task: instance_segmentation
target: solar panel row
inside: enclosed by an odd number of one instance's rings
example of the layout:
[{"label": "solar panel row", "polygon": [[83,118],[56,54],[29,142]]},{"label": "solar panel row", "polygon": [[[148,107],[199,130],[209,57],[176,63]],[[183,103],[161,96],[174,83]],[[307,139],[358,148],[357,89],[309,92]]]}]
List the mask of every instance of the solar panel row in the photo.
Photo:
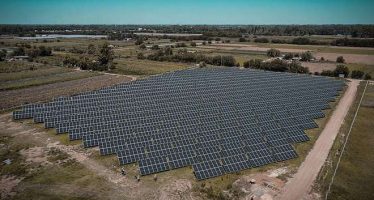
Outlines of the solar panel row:
[{"label": "solar panel row", "polygon": [[329,108],[329,102],[334,100],[339,91],[344,86],[344,82],[324,77],[233,68],[206,68],[173,72],[126,84],[122,84],[69,97],[60,97],[51,102],[43,104],[31,104],[23,106],[22,110],[13,112],[14,119],[34,118],[35,122],[45,123],[45,128],[56,128],[58,134],[68,133],[71,140],[82,139],[85,147],[99,146],[101,155],[116,154],[121,164],[138,162],[141,175],[145,175],[192,165],[197,179],[204,179],[271,163],[298,157],[291,144],[310,140],[303,130],[318,127],[313,119],[324,117],[322,110]]}]

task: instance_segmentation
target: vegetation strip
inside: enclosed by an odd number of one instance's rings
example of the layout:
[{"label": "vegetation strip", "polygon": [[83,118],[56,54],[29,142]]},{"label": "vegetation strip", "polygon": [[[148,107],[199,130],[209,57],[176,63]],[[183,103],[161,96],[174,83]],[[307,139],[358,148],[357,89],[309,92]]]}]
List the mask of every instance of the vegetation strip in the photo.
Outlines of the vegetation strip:
[{"label": "vegetation strip", "polygon": [[335,176],[341,160],[341,158],[343,154],[348,140],[354,124],[356,118],[361,104],[367,88],[369,81],[367,81],[365,87],[365,88],[361,97],[358,107],[356,111],[353,119],[347,136],[343,146],[342,151],[338,159],[338,161],[335,169],[330,183],[328,187],[328,189],[325,196],[325,200],[327,200],[329,193],[330,193],[331,187],[334,181]]}]

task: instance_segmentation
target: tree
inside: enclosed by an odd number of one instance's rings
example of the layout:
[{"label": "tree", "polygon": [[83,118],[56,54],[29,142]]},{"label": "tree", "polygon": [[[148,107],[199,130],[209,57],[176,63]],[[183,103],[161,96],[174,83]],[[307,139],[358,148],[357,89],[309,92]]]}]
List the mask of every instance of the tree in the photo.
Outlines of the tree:
[{"label": "tree", "polygon": [[344,65],[337,65],[336,69],[333,72],[334,76],[337,77],[341,74],[344,74],[345,79],[347,76],[348,78],[349,72],[350,72],[348,67]]},{"label": "tree", "polygon": [[25,55],[25,51],[23,47],[19,47],[15,49],[11,54],[11,56],[24,56]]},{"label": "tree", "polygon": [[153,45],[151,49],[154,50],[159,50],[160,49],[158,45]]},{"label": "tree", "polygon": [[343,56],[339,56],[338,58],[337,56],[336,62],[339,63],[345,63],[345,58],[344,60]]},{"label": "tree", "polygon": [[267,52],[267,56],[272,57],[279,57],[281,53],[279,50],[275,49],[269,49]]},{"label": "tree", "polygon": [[140,45],[144,43],[144,42],[143,38],[139,38],[135,41],[135,45]]},{"label": "tree", "polygon": [[39,46],[39,56],[48,56],[52,55],[52,51],[51,47]]},{"label": "tree", "polygon": [[364,80],[368,80],[372,79],[371,75],[367,73],[366,75],[365,73]]},{"label": "tree", "polygon": [[138,53],[137,58],[138,59],[145,59],[145,57],[143,53]]},{"label": "tree", "polygon": [[358,79],[362,79],[364,75],[364,72],[363,72],[359,70],[353,70],[351,74],[351,78]]},{"label": "tree", "polygon": [[256,69],[260,69],[263,62],[263,60],[259,59],[251,59],[249,62],[249,66],[252,68]]},{"label": "tree", "polygon": [[320,75],[323,76],[330,76],[330,77],[334,76],[334,72],[330,70],[323,70]]},{"label": "tree", "polygon": [[3,49],[0,51],[0,61],[4,61],[6,57],[7,53],[7,51]]},{"label": "tree", "polygon": [[146,45],[145,44],[141,44],[139,47],[139,48],[144,50],[145,48],[146,50]]},{"label": "tree", "polygon": [[246,42],[246,39],[242,37],[240,37],[239,40],[239,42]]},{"label": "tree", "polygon": [[243,64],[244,69],[245,68],[249,68],[250,66],[250,62],[249,61],[245,61]]},{"label": "tree", "polygon": [[107,66],[110,62],[112,62],[114,58],[114,54],[113,50],[109,47],[108,43],[104,43],[100,50],[100,53],[98,58],[99,64],[103,66]]},{"label": "tree", "polygon": [[291,60],[294,56],[294,54],[292,53],[286,53],[284,57],[284,59],[289,60]]},{"label": "tree", "polygon": [[89,44],[87,48],[87,53],[90,54],[95,54],[96,53],[96,49],[95,45],[91,44]]},{"label": "tree", "polygon": [[304,51],[301,55],[301,61],[309,61],[314,58],[313,57],[313,56],[311,52],[309,51],[305,52]]}]

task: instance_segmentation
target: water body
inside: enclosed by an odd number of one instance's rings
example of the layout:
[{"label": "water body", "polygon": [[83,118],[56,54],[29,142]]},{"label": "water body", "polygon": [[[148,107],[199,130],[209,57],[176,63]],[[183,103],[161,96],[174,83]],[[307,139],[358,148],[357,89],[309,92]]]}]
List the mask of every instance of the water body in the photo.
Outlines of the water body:
[{"label": "water body", "polygon": [[43,39],[48,39],[65,38],[91,38],[95,39],[106,38],[109,36],[105,35],[77,35],[72,34],[74,35],[55,34],[52,34],[48,35],[37,35],[34,37],[17,37],[17,38],[26,40]]}]

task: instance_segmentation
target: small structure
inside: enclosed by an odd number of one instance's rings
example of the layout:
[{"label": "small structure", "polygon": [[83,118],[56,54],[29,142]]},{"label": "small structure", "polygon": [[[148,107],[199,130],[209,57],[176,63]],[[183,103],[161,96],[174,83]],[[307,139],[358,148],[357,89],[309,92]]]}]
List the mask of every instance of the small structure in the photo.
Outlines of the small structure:
[{"label": "small structure", "polygon": [[22,61],[30,59],[29,58],[29,56],[14,56],[11,58],[7,60],[10,61]]},{"label": "small structure", "polygon": [[251,179],[250,182],[250,184],[255,184],[256,182],[256,180],[255,179]]}]

